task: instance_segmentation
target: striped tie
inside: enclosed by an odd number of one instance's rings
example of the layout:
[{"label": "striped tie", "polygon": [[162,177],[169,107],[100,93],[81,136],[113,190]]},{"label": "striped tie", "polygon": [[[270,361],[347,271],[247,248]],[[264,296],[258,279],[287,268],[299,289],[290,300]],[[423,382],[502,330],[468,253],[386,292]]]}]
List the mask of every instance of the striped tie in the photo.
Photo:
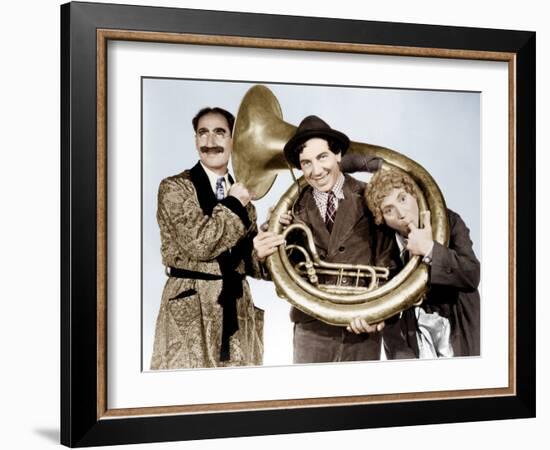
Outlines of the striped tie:
[{"label": "striped tie", "polygon": [[325,224],[330,234],[333,228],[335,218],[336,210],[336,204],[334,192],[331,190],[328,195],[327,202],[326,214],[325,219]]},{"label": "striped tie", "polygon": [[224,199],[224,189],[223,182],[224,178],[223,177],[219,177],[216,182],[216,199],[219,201]]}]

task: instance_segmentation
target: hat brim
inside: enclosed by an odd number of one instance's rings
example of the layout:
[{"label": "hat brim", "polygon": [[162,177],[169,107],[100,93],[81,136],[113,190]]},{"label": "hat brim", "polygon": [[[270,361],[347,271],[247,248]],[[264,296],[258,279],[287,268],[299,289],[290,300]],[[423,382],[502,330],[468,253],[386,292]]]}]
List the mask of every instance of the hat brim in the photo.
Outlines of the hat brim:
[{"label": "hat brim", "polygon": [[311,130],[304,130],[294,135],[287,143],[284,147],[284,154],[287,161],[299,169],[299,160],[296,151],[297,147],[312,138],[325,138],[337,141],[340,144],[342,157],[349,147],[350,141],[346,135],[336,130],[330,129],[313,129]]}]

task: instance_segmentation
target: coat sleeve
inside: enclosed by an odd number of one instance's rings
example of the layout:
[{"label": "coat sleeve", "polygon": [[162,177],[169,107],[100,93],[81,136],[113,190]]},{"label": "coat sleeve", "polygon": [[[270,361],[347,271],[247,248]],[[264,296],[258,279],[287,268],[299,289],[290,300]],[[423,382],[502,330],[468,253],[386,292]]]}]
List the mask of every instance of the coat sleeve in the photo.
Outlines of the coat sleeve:
[{"label": "coat sleeve", "polygon": [[340,165],[342,172],[347,173],[364,172],[368,172],[373,173],[379,170],[384,162],[382,158],[361,154],[349,154],[349,153],[342,157]]},{"label": "coat sleeve", "polygon": [[473,291],[477,289],[480,281],[480,264],[474,253],[469,230],[459,215],[449,210],[449,216],[451,232],[450,243],[448,248],[436,242],[433,249],[433,260],[432,258],[430,281],[432,285],[442,285],[456,288],[460,290]]},{"label": "coat sleeve", "polygon": [[171,238],[189,258],[201,261],[209,261],[215,259],[222,253],[234,246],[242,238],[246,235],[251,225],[249,220],[247,211],[236,198],[229,197],[214,207],[211,216],[206,216],[203,212],[198,201],[194,187],[190,181],[166,179],[159,184],[157,218],[162,231],[169,233]]},{"label": "coat sleeve", "polygon": [[247,238],[249,241],[249,254],[245,256],[245,260],[250,262],[245,264],[245,268],[246,274],[254,278],[264,280],[270,280],[270,276],[265,265],[265,263],[259,260],[254,250],[252,240],[258,234],[257,215],[255,207],[250,202],[246,208],[251,225],[249,229]]}]

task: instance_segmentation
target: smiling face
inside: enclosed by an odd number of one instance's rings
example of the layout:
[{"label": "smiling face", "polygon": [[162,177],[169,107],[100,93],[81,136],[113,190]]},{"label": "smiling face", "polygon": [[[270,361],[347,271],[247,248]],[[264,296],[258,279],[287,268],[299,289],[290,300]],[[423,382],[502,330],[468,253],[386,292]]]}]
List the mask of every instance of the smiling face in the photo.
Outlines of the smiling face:
[{"label": "smiling face", "polygon": [[305,145],[299,156],[300,167],[308,184],[314,188],[322,192],[327,192],[331,190],[335,184],[341,172],[339,165],[341,158],[341,153],[335,154],[331,151],[326,140],[319,138],[312,138],[305,142]]},{"label": "smiling face", "polygon": [[225,117],[218,113],[209,113],[198,119],[195,141],[201,162],[208,168],[219,175],[225,175],[232,149],[232,138],[228,123]]},{"label": "smiling face", "polygon": [[417,228],[419,221],[419,210],[416,198],[402,188],[393,188],[389,193],[382,201],[380,207],[386,225],[395,230],[405,237],[409,234],[408,224],[413,223]]}]

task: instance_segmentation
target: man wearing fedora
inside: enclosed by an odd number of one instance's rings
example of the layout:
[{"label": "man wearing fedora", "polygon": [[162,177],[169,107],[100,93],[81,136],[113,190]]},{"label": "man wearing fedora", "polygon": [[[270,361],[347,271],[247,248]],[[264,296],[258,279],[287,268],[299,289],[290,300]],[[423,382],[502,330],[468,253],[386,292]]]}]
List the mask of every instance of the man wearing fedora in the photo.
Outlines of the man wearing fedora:
[{"label": "man wearing fedora", "polygon": [[[319,255],[325,262],[375,265],[393,268],[392,253],[393,240],[390,234],[375,225],[372,215],[362,200],[365,184],[342,172],[339,164],[349,145],[349,139],[345,134],[333,129],[318,116],[308,116],[300,124],[295,134],[284,147],[285,158],[294,167],[302,171],[308,185],[296,201],[293,220],[303,222],[311,229]],[[351,329],[325,324],[292,306],[290,316],[294,324],[294,363],[307,363],[370,360],[380,359],[382,324],[365,324],[368,334],[354,334]],[[254,240],[254,248],[260,261],[275,252],[277,246],[283,243],[282,236],[266,231],[261,231]],[[356,278],[343,277],[342,285],[354,283]],[[336,282],[335,277],[325,276],[324,282]]]}]

